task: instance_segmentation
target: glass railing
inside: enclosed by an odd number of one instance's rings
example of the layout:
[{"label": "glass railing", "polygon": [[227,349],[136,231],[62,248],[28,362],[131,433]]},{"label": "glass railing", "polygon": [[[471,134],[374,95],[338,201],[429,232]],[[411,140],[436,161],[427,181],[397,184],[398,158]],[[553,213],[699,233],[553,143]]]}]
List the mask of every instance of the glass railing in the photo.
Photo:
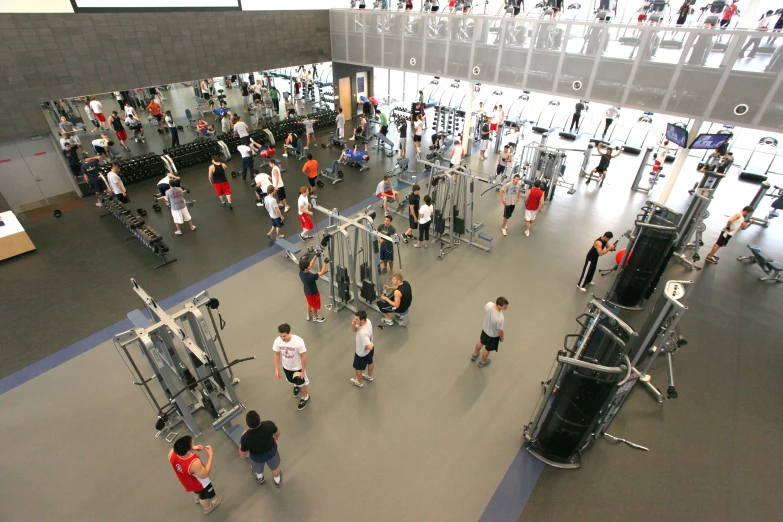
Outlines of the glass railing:
[{"label": "glass railing", "polygon": [[783,72],[783,33],[577,21],[545,18],[531,18],[396,11],[333,9],[331,13],[332,60],[376,66],[593,100],[628,107],[756,127],[778,128],[783,116],[783,91],[778,94]]}]

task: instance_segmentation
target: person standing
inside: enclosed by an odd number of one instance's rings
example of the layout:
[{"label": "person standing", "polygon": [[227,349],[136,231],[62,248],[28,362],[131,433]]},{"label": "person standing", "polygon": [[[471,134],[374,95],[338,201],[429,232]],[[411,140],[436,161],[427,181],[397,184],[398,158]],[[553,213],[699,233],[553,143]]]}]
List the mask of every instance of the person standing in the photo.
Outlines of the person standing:
[{"label": "person standing", "polygon": [[263,473],[265,464],[272,472],[276,487],[280,487],[282,483],[282,473],[280,469],[280,457],[278,452],[277,441],[280,435],[280,430],[271,420],[262,421],[258,413],[251,409],[246,415],[247,428],[241,437],[238,450],[240,458],[248,458],[251,463],[251,470],[255,477],[258,484],[265,484]]},{"label": "person standing", "polygon": [[528,192],[526,196],[525,215],[525,236],[529,237],[532,223],[535,219],[539,210],[543,210],[545,198],[543,190],[540,188],[541,184],[541,179],[535,181],[533,187]]},{"label": "person standing", "polygon": [[733,215],[728,221],[726,225],[722,230],[720,235],[717,241],[704,261],[714,264],[718,264],[719,257],[715,255],[721,247],[727,246],[730,240],[737,231],[746,229],[755,221],[752,219],[746,223],[746,217],[753,212],[753,207],[746,205],[740,212]]},{"label": "person standing", "polygon": [[413,142],[416,149],[417,158],[419,158],[421,153],[423,131],[424,127],[424,123],[421,114],[418,114],[415,121],[414,126]]},{"label": "person standing", "polygon": [[265,88],[262,94],[262,98],[264,109],[264,117],[267,121],[271,123],[273,116],[273,101],[269,91]]},{"label": "person standing", "polygon": [[504,341],[504,316],[503,311],[508,309],[508,300],[501,296],[496,299],[495,303],[489,302],[484,306],[484,311],[485,315],[479,341],[478,341],[470,358],[472,362],[477,360],[482,347],[484,350],[480,361],[477,367],[482,368],[492,363],[488,358],[491,351],[498,352],[500,343]]},{"label": "person standing", "polygon": [[351,323],[351,330],[356,333],[356,342],[353,366],[356,376],[350,379],[351,384],[361,389],[364,385],[364,381],[373,382],[374,358],[373,331],[371,322],[367,319],[367,314],[365,310],[357,310]]},{"label": "person standing", "polygon": [[91,96],[90,99],[89,106],[92,112],[100,124],[100,127],[104,130],[109,130],[108,124],[105,116],[103,112],[102,104],[97,100],[95,96]]},{"label": "person standing", "polygon": [[85,103],[84,109],[88,119],[91,121],[96,131],[99,127],[100,129],[100,124],[97,118],[91,108],[88,102],[86,105]]},{"label": "person standing", "polygon": [[499,110],[497,104],[493,109],[491,116],[490,130],[494,138],[497,134],[498,126],[501,120],[501,114]]},{"label": "person standing", "polygon": [[[758,48],[762,43],[762,38],[751,37],[742,48],[739,55],[739,58],[745,58],[745,52],[752,47],[747,56],[750,59],[754,58],[758,50]],[[771,9],[764,14],[760,18],[755,31],[768,31],[770,20],[774,13]]]},{"label": "person standing", "polygon": [[608,231],[594,241],[593,245],[588,253],[586,257],[585,264],[577,286],[580,291],[586,292],[585,286],[595,284],[592,280],[596,269],[599,257],[604,255],[609,252],[615,250],[617,244],[608,245],[609,240],[613,239],[613,233]]},{"label": "person standing", "polygon": [[176,230],[174,235],[182,235],[180,225],[187,223],[193,232],[197,227],[192,223],[192,219],[187,208],[184,189],[180,188],[178,178],[174,178],[170,180],[170,187],[165,193],[164,198],[169,205]]},{"label": "person standing", "polygon": [[214,156],[212,156],[212,162],[208,169],[208,178],[220,200],[223,207],[226,208],[226,204],[230,210],[233,210],[231,199],[231,192],[230,185],[226,176],[227,165],[223,163],[217,155]]},{"label": "person standing", "polygon": [[519,174],[515,174],[512,180],[505,184],[499,192],[501,202],[504,208],[501,232],[503,236],[507,236],[507,223],[514,211],[516,205],[519,201],[521,197],[523,188],[521,182]]},{"label": "person standing", "polygon": [[313,255],[311,259],[304,257],[300,258],[299,262],[300,272],[300,279],[304,286],[304,292],[307,304],[307,311],[306,320],[321,323],[326,319],[317,314],[321,307],[320,293],[317,286],[318,279],[324,275],[328,268],[328,261],[325,257],[320,271],[314,273],[312,270],[319,256]]},{"label": "person standing", "polygon": [[451,153],[450,160],[450,164],[452,168],[460,165],[464,157],[464,150],[461,144],[459,139],[454,141]]},{"label": "person standing", "polygon": [[279,116],[279,101],[280,93],[278,89],[273,85],[270,88],[270,95],[272,99],[274,114],[275,116]]},{"label": "person standing", "polygon": [[314,227],[311,216],[313,215],[310,202],[308,200],[308,191],[307,187],[300,187],[300,195],[298,199],[298,211],[300,223],[302,225],[303,231],[299,235],[301,240],[307,240],[314,239],[308,234]]},{"label": "person standing", "polygon": [[513,156],[509,150],[509,146],[505,145],[502,152],[498,156],[495,176],[493,177],[492,182],[494,183],[499,175],[501,178],[501,182],[504,178],[504,174],[508,163],[513,162]]},{"label": "person standing", "polygon": [[345,117],[343,113],[343,109],[341,107],[338,109],[338,113],[335,119],[336,126],[337,132],[337,139],[344,139],[345,135]]},{"label": "person standing", "polygon": [[289,324],[284,323],[278,326],[278,335],[273,344],[275,374],[277,379],[281,378],[279,370],[281,359],[284,373],[288,382],[294,386],[293,393],[294,398],[300,398],[297,409],[301,412],[308,404],[310,399],[308,391],[309,380],[306,373],[307,356],[305,344],[302,338],[290,333],[291,329]]},{"label": "person standing", "polygon": [[286,194],[280,168],[274,160],[270,158],[269,164],[271,171],[272,182],[279,200],[284,206],[284,212],[287,212],[291,209],[287,203]]},{"label": "person standing", "polygon": [[96,206],[100,207],[102,205],[100,201],[100,195],[108,189],[100,175],[99,169],[101,156],[99,155],[94,156],[85,158],[81,168],[81,173],[86,181],[91,187],[93,189],[96,196]]},{"label": "person standing", "polygon": [[312,139],[314,144],[317,145],[314,133],[314,127],[315,121],[312,117],[312,114],[308,114],[302,122],[305,125],[306,141],[305,149],[309,149],[310,140]]},{"label": "person standing", "polygon": [[581,116],[582,111],[586,110],[586,107],[581,100],[576,103],[575,107],[575,111],[572,117],[571,125],[569,131],[573,131],[576,127],[577,132],[579,129],[579,124]]},{"label": "person standing", "polygon": [[407,133],[408,127],[407,120],[403,118],[399,118],[397,124],[397,129],[399,136],[399,155],[397,159],[405,159],[407,152]]},{"label": "person standing", "polygon": [[421,246],[421,242],[424,241],[424,249],[428,248],[429,240],[429,232],[433,211],[432,201],[429,195],[425,195],[423,199],[424,204],[419,207],[418,212],[419,221],[418,225],[419,233],[418,240],[414,247],[419,249]]},{"label": "person standing", "polygon": [[[380,257],[381,273],[387,273],[387,268],[390,275],[392,273],[394,264],[394,243],[385,239],[379,238],[379,251]],[[391,237],[396,234],[396,230],[392,225],[392,217],[387,214],[384,219],[384,223],[377,228],[377,232]]]},{"label": "person standing", "polygon": [[171,146],[176,147],[180,145],[178,130],[174,121],[171,111],[165,111],[165,122],[171,137]]},{"label": "person standing", "polygon": [[237,149],[241,156],[241,166],[242,180],[244,183],[249,176],[253,183],[252,174],[254,166],[254,162],[252,156],[253,152],[250,146],[244,142],[240,142]]},{"label": "person standing", "polygon": [[490,126],[488,121],[485,117],[482,121],[480,129],[481,141],[481,148],[480,153],[479,160],[482,161],[487,159],[486,152],[488,149],[490,137]]},{"label": "person standing", "polygon": [[614,120],[618,118],[620,114],[619,111],[619,107],[610,106],[605,112],[605,127],[602,134],[603,139],[606,135],[610,126],[611,126]]},{"label": "person standing", "polygon": [[[274,196],[276,190],[274,186],[270,185],[267,189],[267,194],[264,198],[264,205],[272,221],[272,227],[267,234],[268,237],[274,241],[285,236],[279,232],[283,226],[284,217],[280,211],[278,204]],[[272,235],[273,231],[275,234],[274,239]]]},{"label": "person standing", "polygon": [[244,112],[248,114],[251,104],[251,99],[247,82],[242,82],[240,87]]},{"label": "person standing", "polygon": [[379,117],[380,133],[384,136],[386,136],[388,132],[388,121],[387,117],[384,112],[380,111],[379,112]]},{"label": "person standing", "polygon": [[[168,455],[169,461],[179,480],[187,492],[195,493],[197,503],[201,504],[205,515],[215,510],[221,504],[223,496],[216,493],[209,477],[212,468],[213,452],[211,446],[193,445],[193,438],[188,434],[177,439]],[[208,456],[206,465],[204,465],[199,456],[193,452],[205,450]]]},{"label": "person standing", "polygon": [[685,0],[681,6],[678,11],[678,17],[676,21],[676,26],[683,26],[685,23],[689,14],[691,13],[692,8],[689,0]]},{"label": "person standing", "polygon": [[119,175],[120,167],[118,164],[113,164],[110,171],[107,175],[107,181],[113,193],[121,202],[126,204],[130,202],[127,196],[127,193],[124,184]]},{"label": "person standing", "polygon": [[156,99],[152,98],[149,104],[147,105],[146,110],[157,122],[157,126],[159,127],[161,122],[163,119],[162,110]]},{"label": "person standing", "polygon": [[241,118],[238,114],[233,117],[233,123],[234,135],[239,137],[241,139],[249,137],[249,130],[247,124],[241,120]]},{"label": "person standing", "polygon": [[409,239],[413,239],[413,231],[418,229],[420,198],[420,187],[417,183],[412,186],[412,193],[408,196],[409,218],[409,227],[403,235],[403,238],[406,244]]},{"label": "person standing", "polygon": [[391,313],[396,313],[398,317],[406,313],[409,309],[412,302],[412,289],[408,282],[403,280],[402,274],[398,273],[392,276],[392,284],[383,286],[384,290],[392,290],[392,295],[388,296],[384,294],[381,295],[381,299],[376,303],[379,309],[384,316],[381,323],[391,327],[394,323],[391,318]]},{"label": "person standing", "polygon": [[318,162],[313,157],[311,153],[307,153],[307,160],[304,164],[302,169],[302,173],[306,175],[307,177],[310,188],[310,192],[313,198],[317,198],[316,187],[316,181],[318,174]]},{"label": "person standing", "polygon": [[73,124],[69,121],[67,120],[65,116],[61,116],[60,119],[58,126],[62,134],[63,133],[69,133],[73,132],[74,128]]}]

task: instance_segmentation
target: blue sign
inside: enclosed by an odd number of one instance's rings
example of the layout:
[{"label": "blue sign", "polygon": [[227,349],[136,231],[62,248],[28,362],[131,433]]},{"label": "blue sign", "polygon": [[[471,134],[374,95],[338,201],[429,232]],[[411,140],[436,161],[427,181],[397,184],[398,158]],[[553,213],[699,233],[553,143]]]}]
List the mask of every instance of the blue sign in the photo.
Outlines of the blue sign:
[{"label": "blue sign", "polygon": [[724,134],[700,134],[691,145],[690,149],[716,149],[722,146],[731,136]]}]

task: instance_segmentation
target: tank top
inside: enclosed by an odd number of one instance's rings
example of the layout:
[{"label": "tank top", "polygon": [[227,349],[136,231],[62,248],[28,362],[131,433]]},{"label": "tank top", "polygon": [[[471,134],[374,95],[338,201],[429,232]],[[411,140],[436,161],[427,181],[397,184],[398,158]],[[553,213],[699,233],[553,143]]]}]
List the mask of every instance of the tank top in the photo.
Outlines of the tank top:
[{"label": "tank top", "polygon": [[406,312],[409,308],[412,302],[412,293],[410,285],[407,281],[403,281],[398,288],[401,294],[400,306],[397,308],[396,313],[402,313]]},{"label": "tank top", "polygon": [[[587,257],[592,259],[597,260],[599,256],[599,253],[594,244],[593,245],[593,246],[589,252]],[[601,248],[604,249],[606,248],[607,242],[602,239],[602,237],[598,237],[594,242],[595,244],[595,241],[600,241],[602,246]]]},{"label": "tank top", "polygon": [[199,456],[194,453],[190,456],[186,458],[182,458],[172,450],[169,456],[169,460],[178,478],[185,489],[189,492],[198,492],[204,489],[210,482],[209,478],[201,479],[190,473],[190,467],[194,460],[200,460]]},{"label": "tank top", "polygon": [[212,177],[212,184],[218,184],[222,183],[227,182],[227,179],[222,164],[213,164],[214,170]]},{"label": "tank top", "polygon": [[117,118],[112,118],[111,122],[112,128],[116,131],[120,131],[124,130],[124,128],[122,124],[122,122],[119,117],[115,117]]}]

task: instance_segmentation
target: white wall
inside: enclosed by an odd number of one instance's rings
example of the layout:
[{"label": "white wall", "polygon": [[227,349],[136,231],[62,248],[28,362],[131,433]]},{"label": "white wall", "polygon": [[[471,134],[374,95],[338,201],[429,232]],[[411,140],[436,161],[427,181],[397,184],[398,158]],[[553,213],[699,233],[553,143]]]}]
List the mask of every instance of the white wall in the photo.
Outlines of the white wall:
[{"label": "white wall", "polygon": [[73,9],[70,0],[37,0],[25,2],[18,0],[0,0],[0,13],[73,13]]}]

